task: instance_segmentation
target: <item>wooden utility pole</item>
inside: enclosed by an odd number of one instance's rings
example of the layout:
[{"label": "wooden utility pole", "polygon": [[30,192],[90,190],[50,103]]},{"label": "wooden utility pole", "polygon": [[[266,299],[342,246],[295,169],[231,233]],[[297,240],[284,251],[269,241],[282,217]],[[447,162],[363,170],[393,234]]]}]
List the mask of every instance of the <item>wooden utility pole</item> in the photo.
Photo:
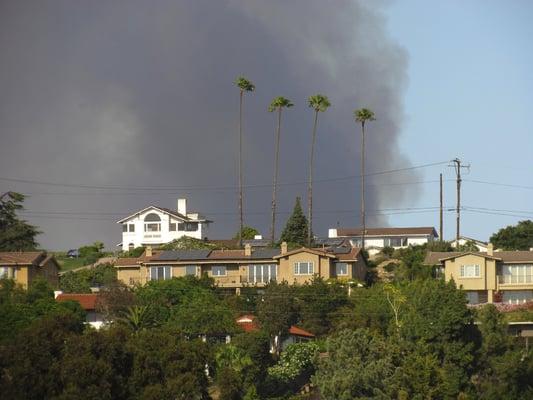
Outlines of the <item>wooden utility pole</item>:
[{"label": "wooden utility pole", "polygon": [[462,165],[462,161],[457,158],[452,161],[454,169],[455,167],[456,177],[456,190],[457,194],[456,215],[456,243],[459,244],[460,230],[460,221],[461,199],[461,181],[462,183],[461,174],[461,168],[469,168],[470,166]]},{"label": "wooden utility pole", "polygon": [[440,241],[443,241],[443,185],[442,172],[440,175],[440,201],[439,220],[440,218],[439,233]]}]

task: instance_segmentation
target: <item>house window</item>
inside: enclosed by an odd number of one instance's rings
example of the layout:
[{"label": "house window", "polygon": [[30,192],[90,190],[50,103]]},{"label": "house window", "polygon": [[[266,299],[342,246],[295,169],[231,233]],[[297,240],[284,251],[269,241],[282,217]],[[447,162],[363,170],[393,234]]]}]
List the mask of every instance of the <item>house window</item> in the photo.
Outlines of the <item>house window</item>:
[{"label": "house window", "polygon": [[169,231],[176,231],[177,227],[177,224],[175,223],[169,223]]},{"label": "house window", "polygon": [[133,224],[128,224],[128,231],[131,232],[135,232],[135,225]]},{"label": "house window", "polygon": [[248,281],[251,283],[267,283],[271,281],[276,281],[277,277],[277,269],[275,264],[266,264],[262,265],[248,265]]},{"label": "house window", "polygon": [[480,277],[480,266],[478,265],[461,265],[460,274],[461,277],[464,278]]},{"label": "house window", "polygon": [[384,241],[384,246],[387,247],[400,247],[407,246],[407,238],[399,237],[393,237],[391,238],[385,238]]},{"label": "house window", "polygon": [[213,266],[212,269],[212,276],[226,276],[226,266]]},{"label": "house window", "polygon": [[185,266],[185,275],[190,275],[195,276],[197,271],[197,266],[193,265],[189,265]]},{"label": "house window", "polygon": [[294,263],[294,274],[297,275],[311,275],[314,273],[314,269],[313,262],[298,262]]},{"label": "house window", "polygon": [[503,279],[502,283],[511,284],[533,283],[533,265],[529,264],[518,264],[514,265],[503,265],[502,271],[503,273]]},{"label": "house window", "polygon": [[469,304],[479,304],[480,302],[479,297],[479,293],[476,291],[466,291],[465,293]]},{"label": "house window", "polygon": [[160,232],[161,230],[161,221],[160,216],[154,213],[150,213],[145,216],[144,221],[144,231],[147,232]]},{"label": "house window", "polygon": [[128,226],[127,224],[123,224],[122,226],[123,232],[127,232],[128,230]]},{"label": "house window", "polygon": [[8,276],[8,268],[10,267],[0,267],[0,279],[7,278]]},{"label": "house window", "polygon": [[198,223],[196,222],[185,222],[183,223],[179,223],[178,226],[178,230],[181,231],[186,231],[190,232],[197,231],[198,229]]},{"label": "house window", "polygon": [[155,267],[150,267],[150,280],[163,280],[170,279],[172,276],[172,268],[169,266],[159,266]]},{"label": "house window", "polygon": [[335,263],[335,272],[336,276],[343,276],[348,275],[348,264],[346,263]]},{"label": "house window", "polygon": [[503,294],[502,299],[504,303],[513,304],[522,304],[527,302],[533,300],[533,291],[529,290],[524,290],[522,291],[504,291]]}]

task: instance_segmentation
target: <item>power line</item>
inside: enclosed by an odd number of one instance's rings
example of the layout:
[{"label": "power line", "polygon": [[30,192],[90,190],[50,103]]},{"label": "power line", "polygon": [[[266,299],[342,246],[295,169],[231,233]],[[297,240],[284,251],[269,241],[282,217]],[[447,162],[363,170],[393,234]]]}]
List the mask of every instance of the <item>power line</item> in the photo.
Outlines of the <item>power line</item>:
[{"label": "power line", "polygon": [[[162,186],[151,187],[133,186],[96,185],[64,183],[53,182],[14,178],[0,177],[0,180],[8,182],[33,184],[49,186],[78,188],[104,190],[137,190],[146,191],[169,190],[218,190],[237,189],[237,186],[232,185],[216,187],[217,186],[186,186],[182,187]],[[393,169],[365,174],[365,176],[375,176],[411,170],[446,164],[447,162],[441,162],[425,164],[416,166]],[[315,180],[315,182],[333,182],[347,180],[360,179],[360,176],[351,175],[337,178],[327,178]],[[277,184],[285,186],[305,184],[308,182],[306,180],[282,183]],[[249,188],[266,187],[270,188],[273,184],[256,184],[254,185],[247,185],[243,187]]]},{"label": "power line", "polygon": [[464,181],[465,181],[473,183],[490,185],[495,186],[509,187],[513,188],[528,189],[530,190],[533,189],[533,186],[518,185],[512,184],[508,184],[496,182],[483,181],[481,180],[464,179]]}]

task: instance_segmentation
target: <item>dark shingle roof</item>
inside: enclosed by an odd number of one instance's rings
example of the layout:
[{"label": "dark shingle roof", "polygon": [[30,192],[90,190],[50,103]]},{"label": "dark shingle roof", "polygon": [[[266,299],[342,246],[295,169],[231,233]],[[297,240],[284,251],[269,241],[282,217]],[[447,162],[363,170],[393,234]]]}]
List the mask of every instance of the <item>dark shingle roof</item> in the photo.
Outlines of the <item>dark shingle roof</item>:
[{"label": "dark shingle roof", "polygon": [[175,261],[198,260],[207,259],[212,250],[206,249],[199,249],[197,250],[176,250],[164,251],[160,253],[158,257],[150,259],[152,261]]},{"label": "dark shingle roof", "polygon": [[278,248],[263,248],[261,249],[255,249],[253,250],[251,258],[254,259],[270,259],[280,254],[280,249]]}]

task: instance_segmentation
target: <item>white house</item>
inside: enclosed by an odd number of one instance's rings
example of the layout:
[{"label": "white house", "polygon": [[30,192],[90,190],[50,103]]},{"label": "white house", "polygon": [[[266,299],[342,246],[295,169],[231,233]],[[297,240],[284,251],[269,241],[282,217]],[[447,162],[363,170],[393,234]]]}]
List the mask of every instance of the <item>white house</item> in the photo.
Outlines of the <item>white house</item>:
[{"label": "white house", "polygon": [[[434,227],[408,227],[404,228],[367,228],[365,236],[365,248],[371,256],[379,253],[385,247],[391,247],[395,249],[408,247],[410,245],[421,245],[425,243],[431,242],[439,237]],[[333,228],[328,231],[328,238],[344,238],[350,241],[353,247],[361,247],[362,243],[362,228]]]},{"label": "white house", "polygon": [[450,243],[453,248],[457,248],[457,243],[461,246],[466,245],[464,244],[470,243],[474,244],[477,248],[479,252],[487,252],[488,246],[488,242],[486,242],[471,238],[464,236],[459,236],[459,241],[455,240],[455,239]]},{"label": "white house", "polygon": [[187,199],[177,199],[177,211],[161,207],[151,205],[116,222],[122,225],[122,241],[120,245],[124,251],[126,251],[137,247],[149,245],[154,246],[165,244],[184,236],[188,236],[198,239],[203,239],[207,237],[208,231],[208,226],[212,221],[206,219],[198,213],[187,211]]}]

